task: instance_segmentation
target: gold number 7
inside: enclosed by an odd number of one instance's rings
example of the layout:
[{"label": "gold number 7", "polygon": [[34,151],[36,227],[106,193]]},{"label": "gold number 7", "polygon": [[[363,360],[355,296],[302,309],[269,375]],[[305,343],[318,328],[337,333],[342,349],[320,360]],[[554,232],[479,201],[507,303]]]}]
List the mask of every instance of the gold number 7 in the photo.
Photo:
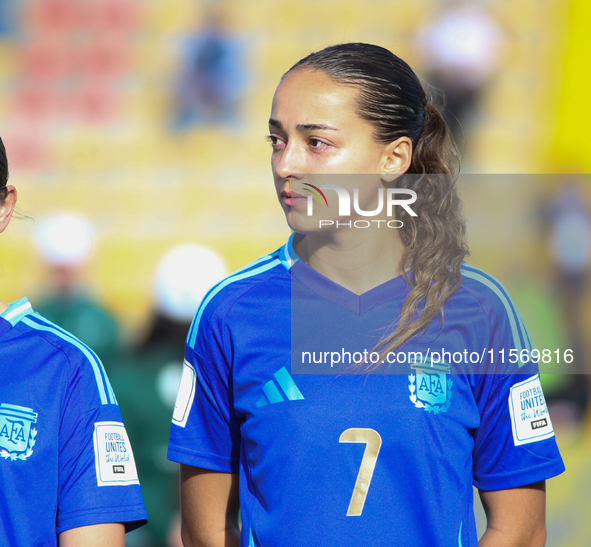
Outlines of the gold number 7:
[{"label": "gold number 7", "polygon": [[372,429],[366,428],[351,428],[344,431],[339,438],[339,443],[367,443],[359,470],[356,482],[347,512],[347,516],[360,516],[362,512],[381,446],[382,440],[378,432]]}]

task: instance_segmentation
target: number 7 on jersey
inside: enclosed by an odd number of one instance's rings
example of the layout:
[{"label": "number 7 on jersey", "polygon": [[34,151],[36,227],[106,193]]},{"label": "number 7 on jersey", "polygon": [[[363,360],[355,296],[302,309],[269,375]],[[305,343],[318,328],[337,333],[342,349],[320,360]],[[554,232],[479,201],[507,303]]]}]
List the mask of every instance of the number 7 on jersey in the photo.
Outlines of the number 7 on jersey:
[{"label": "number 7 on jersey", "polygon": [[378,432],[372,429],[366,428],[351,428],[344,431],[339,438],[339,443],[366,443],[366,447],[362,459],[354,489],[347,512],[347,516],[360,516],[362,512],[381,446],[382,440]]}]

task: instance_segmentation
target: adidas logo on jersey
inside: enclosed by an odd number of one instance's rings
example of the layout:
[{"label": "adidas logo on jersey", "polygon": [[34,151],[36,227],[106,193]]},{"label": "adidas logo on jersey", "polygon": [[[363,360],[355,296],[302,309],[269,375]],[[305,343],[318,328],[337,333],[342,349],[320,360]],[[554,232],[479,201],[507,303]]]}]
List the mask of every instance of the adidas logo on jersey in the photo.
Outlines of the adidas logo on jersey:
[{"label": "adidas logo on jersey", "polygon": [[295,383],[293,379],[285,367],[283,367],[274,374],[274,378],[263,385],[263,394],[256,403],[256,407],[260,407],[269,404],[284,402],[286,399],[290,401],[300,400],[304,399],[304,397]]}]

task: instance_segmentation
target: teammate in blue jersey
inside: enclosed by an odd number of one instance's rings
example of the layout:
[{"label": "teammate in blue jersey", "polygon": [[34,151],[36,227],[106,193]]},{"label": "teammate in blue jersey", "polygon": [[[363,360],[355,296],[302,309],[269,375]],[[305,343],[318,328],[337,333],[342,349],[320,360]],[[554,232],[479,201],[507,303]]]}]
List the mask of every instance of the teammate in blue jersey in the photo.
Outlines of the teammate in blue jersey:
[{"label": "teammate in blue jersey", "polygon": [[[0,299],[0,485],[0,544],[13,547],[124,546],[124,531],[134,529],[146,522],[146,516],[132,452],[115,397],[101,363],[91,350],[71,335],[34,312],[27,298],[9,304]],[[5,148],[0,139],[0,233],[8,226],[16,201],[16,189],[7,184],[8,170]]]},{"label": "teammate in blue jersey", "polygon": [[[252,263],[212,288],[199,308],[187,338],[185,364],[171,426],[169,458],[181,463],[184,546],[392,546],[542,546],[545,541],[545,480],[564,471],[535,366],[519,355],[536,355],[522,320],[501,283],[465,262],[464,225],[455,188],[453,147],[440,111],[429,103],[419,80],[407,64],[387,50],[368,44],[340,44],[308,55],[284,75],[275,94],[269,123],[273,174],[278,197],[294,234],[283,248]],[[478,488],[489,522],[479,544],[473,511],[473,485]]]}]

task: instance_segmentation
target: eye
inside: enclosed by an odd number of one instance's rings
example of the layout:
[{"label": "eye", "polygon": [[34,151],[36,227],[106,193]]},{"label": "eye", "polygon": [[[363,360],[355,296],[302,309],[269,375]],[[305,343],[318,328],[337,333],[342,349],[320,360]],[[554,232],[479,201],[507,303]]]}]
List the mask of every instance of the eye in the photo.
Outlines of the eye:
[{"label": "eye", "polygon": [[284,144],[284,141],[279,137],[275,135],[267,135],[266,140],[272,144],[273,149],[276,149]]},{"label": "eye", "polygon": [[309,138],[309,143],[312,148],[316,150],[318,150],[329,147],[331,145],[329,145],[325,142],[317,138]]}]

